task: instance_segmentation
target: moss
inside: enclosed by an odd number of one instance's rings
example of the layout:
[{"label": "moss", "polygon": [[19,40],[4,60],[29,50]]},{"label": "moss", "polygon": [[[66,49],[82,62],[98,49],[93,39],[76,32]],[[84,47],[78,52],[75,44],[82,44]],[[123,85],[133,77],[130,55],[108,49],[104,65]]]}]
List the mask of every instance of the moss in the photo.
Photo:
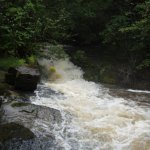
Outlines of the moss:
[{"label": "moss", "polygon": [[48,74],[49,72],[48,77],[50,80],[54,80],[58,78],[59,78],[59,76],[58,74],[56,78],[56,76],[57,72],[56,74],[56,70],[54,66],[51,66],[49,69],[49,70]]},{"label": "moss", "polygon": [[28,103],[20,102],[16,102],[14,103],[10,106],[15,107],[21,107],[28,106],[30,104]]},{"label": "moss", "polygon": [[33,64],[33,66],[37,64],[37,59],[35,55],[31,55],[31,56],[27,58],[27,63],[32,66]]},{"label": "moss", "polygon": [[27,128],[24,127],[24,126],[14,123],[9,123],[1,125],[0,126],[0,142],[4,142],[11,139],[15,138],[18,139],[27,140],[31,139],[35,137],[32,131],[31,131]]},{"label": "moss", "polygon": [[49,68],[50,73],[55,73],[56,72],[56,68],[52,66]]},{"label": "moss", "polygon": [[8,70],[8,68],[13,67],[17,67],[25,64],[25,60],[23,59],[21,59],[13,57],[8,57],[6,58],[0,58],[0,69],[4,70]]}]

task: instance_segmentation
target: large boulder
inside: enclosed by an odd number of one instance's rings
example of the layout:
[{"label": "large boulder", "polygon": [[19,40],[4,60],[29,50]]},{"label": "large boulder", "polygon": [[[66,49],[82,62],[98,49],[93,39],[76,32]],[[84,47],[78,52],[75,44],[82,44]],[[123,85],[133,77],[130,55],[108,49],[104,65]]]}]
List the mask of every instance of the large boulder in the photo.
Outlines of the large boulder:
[{"label": "large boulder", "polygon": [[3,104],[1,108],[0,121],[0,149],[5,150],[42,150],[57,149],[61,149],[63,148],[59,148],[62,146],[60,142],[56,137],[59,132],[59,129],[61,132],[63,119],[59,110],[42,106],[35,105],[28,102],[14,101],[12,102],[3,103]]},{"label": "large boulder", "polygon": [[37,68],[33,68],[25,66],[20,66],[22,67],[13,68],[9,68],[8,72],[5,77],[5,81],[9,84],[14,85],[15,89],[25,91],[33,91],[37,88],[37,84],[40,78],[40,74],[38,69]]},{"label": "large boulder", "polygon": [[37,88],[37,84],[40,78],[40,74],[38,70],[39,69],[35,69],[27,67],[23,66],[25,67],[21,67],[17,68],[17,73],[15,83],[15,88],[19,90],[32,91],[33,91]]},{"label": "large boulder", "polygon": [[15,81],[17,72],[17,68],[11,67],[8,69],[8,73],[5,74],[5,80],[8,84],[13,85],[15,84]]},{"label": "large boulder", "polygon": [[11,123],[4,124],[0,125],[0,142],[4,142],[11,139],[15,138],[18,139],[27,140],[31,139],[35,137],[33,132],[31,131],[27,128],[21,125],[11,122]]}]

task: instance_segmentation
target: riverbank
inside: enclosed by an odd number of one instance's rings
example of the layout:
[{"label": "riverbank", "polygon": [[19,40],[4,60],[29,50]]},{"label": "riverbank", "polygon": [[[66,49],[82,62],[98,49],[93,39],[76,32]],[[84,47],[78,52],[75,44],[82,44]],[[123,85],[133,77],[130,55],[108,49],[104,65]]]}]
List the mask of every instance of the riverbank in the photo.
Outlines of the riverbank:
[{"label": "riverbank", "polygon": [[[55,137],[54,131],[54,123],[56,126],[60,126],[62,121],[62,117],[59,110],[42,106],[35,105],[31,103],[30,97],[36,97],[36,94],[34,92],[30,92],[16,91],[14,87],[6,83],[5,82],[5,75],[7,72],[0,70],[0,149],[5,150],[5,149],[10,150],[26,149],[39,150],[48,149],[48,147],[59,147]],[[48,125],[49,131],[48,131],[43,127],[42,126],[42,122],[43,122]],[[38,88],[40,88],[39,85]]]},{"label": "riverbank", "polygon": [[98,82],[102,83],[111,84],[119,86],[123,88],[130,88],[142,90],[150,90],[150,68],[136,69],[135,67],[131,66],[129,62],[121,61],[114,60],[113,57],[106,54],[102,51],[101,52],[101,47],[71,47],[67,52],[69,53],[72,62],[82,68],[84,72],[84,78],[90,81]]}]

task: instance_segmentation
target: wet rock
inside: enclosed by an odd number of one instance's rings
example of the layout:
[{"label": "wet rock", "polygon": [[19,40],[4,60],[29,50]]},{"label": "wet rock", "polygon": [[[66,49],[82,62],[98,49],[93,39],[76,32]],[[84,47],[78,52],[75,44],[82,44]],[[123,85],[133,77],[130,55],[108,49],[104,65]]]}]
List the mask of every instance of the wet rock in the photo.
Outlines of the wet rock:
[{"label": "wet rock", "polygon": [[[3,100],[2,96],[1,98],[0,96],[0,107],[1,107]],[[1,117],[1,113],[0,111],[0,115]]]},{"label": "wet rock", "polygon": [[0,142],[4,142],[11,139],[15,138],[16,139],[28,140],[33,138],[35,137],[32,131],[31,131],[27,128],[21,125],[11,122],[12,123],[8,123],[6,124],[0,125]]},{"label": "wet rock", "polygon": [[34,128],[35,124],[35,122],[46,122],[49,124],[49,128],[51,129],[53,128],[53,124],[60,124],[62,121],[62,117],[60,111],[55,109],[46,107],[44,106],[40,106],[29,103],[21,102],[17,102],[17,101],[15,102],[11,102],[3,104],[2,107],[3,112],[1,120],[4,123],[11,122],[15,122],[23,125],[28,128]]},{"label": "wet rock", "polygon": [[3,96],[7,91],[8,90],[12,88],[10,85],[4,82],[5,78],[5,74],[6,72],[0,70],[0,96]]},{"label": "wet rock", "polygon": [[27,67],[23,66],[25,67],[19,67],[17,70],[17,72],[18,70],[16,79],[15,84],[15,88],[20,90],[29,91],[33,91],[37,88],[37,84],[40,78],[40,74],[38,70],[38,69],[31,68]]},{"label": "wet rock", "polygon": [[40,106],[38,106],[37,109],[37,116],[38,118],[46,121],[50,121],[54,123],[54,122],[57,123],[61,123],[62,122],[62,118],[59,110],[58,110],[51,108]]},{"label": "wet rock", "polygon": [[8,70],[8,73],[6,73],[5,78],[5,80],[8,84],[13,85],[15,84],[16,75],[17,73],[17,69],[12,67],[11,66]]},{"label": "wet rock", "polygon": [[4,82],[6,72],[1,70],[0,71],[0,82]]},{"label": "wet rock", "polygon": [[14,100],[20,98],[21,98],[21,96],[18,92],[13,89],[8,89],[5,93],[4,95],[5,97],[9,97]]},{"label": "wet rock", "polygon": [[[58,142],[55,137],[55,128],[61,128],[62,118],[60,111],[52,108],[50,108],[43,106],[39,106],[29,103],[20,102],[16,101],[15,102],[13,101],[14,102],[3,103],[2,108],[1,106],[2,113],[0,113],[0,124],[3,123],[0,127],[0,149],[7,150],[26,150],[30,149],[37,150],[47,150],[49,149],[58,147]],[[34,134],[29,130],[30,128],[34,133]]]},{"label": "wet rock", "polygon": [[5,83],[0,83],[0,95],[4,95],[8,90],[12,88],[11,86]]},{"label": "wet rock", "polygon": [[108,88],[109,86],[109,93],[111,96],[124,98],[124,99],[129,100],[130,103],[131,100],[134,101],[141,106],[141,105],[143,106],[147,106],[149,105],[150,107],[150,94],[148,93],[141,93],[143,92],[139,93],[141,92],[137,93],[131,92],[126,89],[122,89],[114,86],[115,87],[110,87],[110,85],[107,85]]},{"label": "wet rock", "polygon": [[37,84],[40,78],[40,74],[38,69],[37,68],[33,68],[25,66],[20,66],[22,67],[13,68],[9,68],[8,72],[5,76],[5,80],[8,84],[13,85],[14,85],[15,89],[25,91],[33,91],[37,88]]}]

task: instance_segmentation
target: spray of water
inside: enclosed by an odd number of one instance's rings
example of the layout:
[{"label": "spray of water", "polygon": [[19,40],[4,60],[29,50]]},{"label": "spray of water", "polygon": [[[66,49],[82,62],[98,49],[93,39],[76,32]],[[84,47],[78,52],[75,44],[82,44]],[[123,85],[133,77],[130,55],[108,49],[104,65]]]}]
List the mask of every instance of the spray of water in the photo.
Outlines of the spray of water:
[{"label": "spray of water", "polygon": [[37,97],[31,101],[38,105],[42,105],[60,110],[63,117],[63,122],[61,128],[55,127],[55,130],[54,130],[56,138],[61,144],[64,149],[68,150],[72,149],[81,150],[142,150],[150,150],[150,111],[149,107],[137,105],[134,101],[121,98],[117,98],[109,95],[108,90],[101,85],[93,82],[89,82],[83,79],[83,74],[82,70],[71,63],[68,59],[64,60],[54,61],[53,63],[48,60],[44,59],[39,62],[43,67],[49,68],[51,65],[55,67],[57,73],[61,75],[60,77],[55,80],[51,80],[44,83],[46,87],[50,88],[58,93],[62,93],[62,95],[56,94],[52,95],[48,98],[43,96],[39,96],[37,91]]}]

